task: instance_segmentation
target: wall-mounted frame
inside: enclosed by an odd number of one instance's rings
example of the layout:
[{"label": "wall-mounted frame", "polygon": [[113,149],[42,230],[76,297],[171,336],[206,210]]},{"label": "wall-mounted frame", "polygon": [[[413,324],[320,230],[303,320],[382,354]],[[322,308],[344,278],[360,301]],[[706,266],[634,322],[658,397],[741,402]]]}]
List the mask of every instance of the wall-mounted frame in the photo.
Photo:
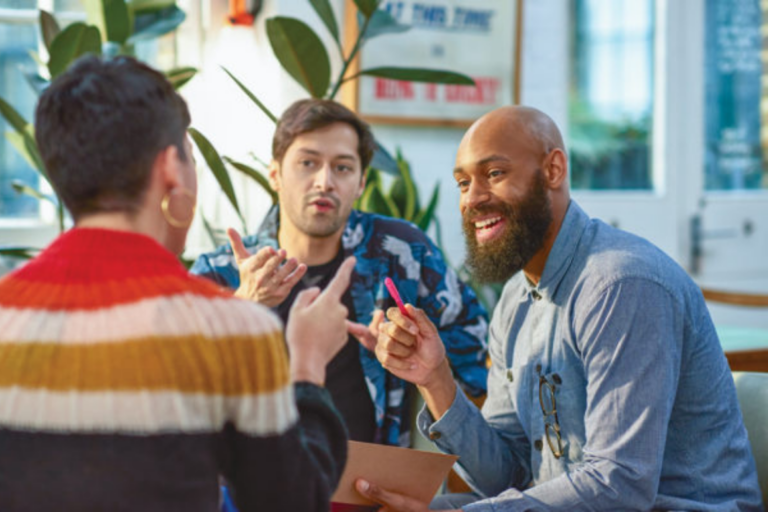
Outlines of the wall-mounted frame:
[{"label": "wall-mounted frame", "polygon": [[[519,103],[522,0],[384,0],[379,7],[387,10],[399,22],[412,27],[408,32],[382,35],[365,43],[348,76],[360,70],[381,66],[419,67],[457,71],[471,76],[478,83],[475,87],[407,82],[364,76],[347,84],[343,91],[342,101],[370,123],[436,126],[466,127],[483,114],[501,106]],[[348,0],[345,11],[345,46],[349,50],[357,35],[358,25],[352,0]]]}]

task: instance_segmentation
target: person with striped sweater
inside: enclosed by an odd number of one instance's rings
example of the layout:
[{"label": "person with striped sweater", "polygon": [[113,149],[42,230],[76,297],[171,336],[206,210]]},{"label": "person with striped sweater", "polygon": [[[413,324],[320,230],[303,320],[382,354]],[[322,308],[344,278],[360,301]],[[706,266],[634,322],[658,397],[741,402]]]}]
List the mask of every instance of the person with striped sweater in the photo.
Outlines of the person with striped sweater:
[{"label": "person with striped sweater", "polygon": [[127,56],[109,60],[85,56],[54,81],[42,95],[35,115],[36,136],[48,177],[76,223],[31,262],[0,280],[0,511],[76,510],[217,511],[220,477],[226,478],[240,510],[326,511],[345,464],[347,432],[323,385],[326,365],[347,340],[345,321],[347,312],[340,299],[348,285],[355,259],[345,261],[328,289],[308,289],[295,304],[284,334],[279,318],[260,305],[240,300],[208,281],[188,274],[175,256],[181,252],[194,211],[197,187],[191,146],[185,132],[191,120],[185,103],[161,74]]}]

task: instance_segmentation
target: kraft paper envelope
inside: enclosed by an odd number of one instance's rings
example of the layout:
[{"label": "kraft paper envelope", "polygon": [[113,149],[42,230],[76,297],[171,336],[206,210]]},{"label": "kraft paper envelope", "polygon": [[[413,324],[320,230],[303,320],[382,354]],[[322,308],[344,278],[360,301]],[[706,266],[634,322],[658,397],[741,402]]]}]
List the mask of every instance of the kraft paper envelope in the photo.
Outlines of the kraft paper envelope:
[{"label": "kraft paper envelope", "polygon": [[370,505],[374,503],[359,494],[354,487],[355,479],[362,478],[382,488],[409,496],[428,504],[432,499],[458,457],[456,456],[397,447],[349,441],[347,462],[337,490],[332,497],[331,502],[362,505]]}]

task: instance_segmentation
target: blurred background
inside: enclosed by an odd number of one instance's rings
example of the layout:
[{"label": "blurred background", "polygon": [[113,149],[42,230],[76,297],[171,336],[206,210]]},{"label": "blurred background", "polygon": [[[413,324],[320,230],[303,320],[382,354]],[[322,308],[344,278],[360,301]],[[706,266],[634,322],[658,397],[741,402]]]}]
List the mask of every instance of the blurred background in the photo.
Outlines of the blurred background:
[{"label": "blurred background", "polygon": [[[346,84],[337,96],[368,119],[381,146],[405,160],[424,204],[437,187],[440,192],[430,233],[439,239],[452,265],[459,266],[464,256],[457,191],[451,177],[456,149],[468,122],[494,107],[515,102],[539,108],[550,115],[564,132],[569,153],[573,197],[593,216],[649,239],[669,254],[703,286],[737,292],[768,295],[768,136],[767,69],[768,1],[761,0],[381,0],[389,24],[360,49],[357,66],[411,66],[447,69],[472,76],[477,87],[400,82],[372,75]],[[363,19],[355,12],[371,2],[346,0],[328,1],[339,33],[335,35],[308,0],[179,0],[175,3],[185,18],[172,33],[136,43],[136,54],[161,69],[191,65],[198,73],[180,90],[190,105],[194,125],[219,151],[237,161],[269,161],[273,123],[222,69],[226,68],[277,116],[293,101],[309,95],[276,58],[266,24],[276,17],[296,17],[312,28],[328,51],[332,77],[339,75]],[[0,0],[0,95],[30,121],[37,96],[28,76],[42,65],[29,53],[45,54],[38,9],[53,13],[61,26],[87,19],[86,7],[77,0]],[[20,180],[48,195],[45,182],[15,148],[12,138],[0,138],[0,247],[44,247],[59,231],[54,205],[17,192],[11,184]],[[237,213],[203,158],[199,158],[200,204],[185,256],[191,258],[214,247],[209,227],[244,227],[253,233],[271,204],[270,195],[249,176],[229,172],[241,214]],[[711,304],[717,325],[768,330],[768,310]],[[5,270],[19,263],[6,257]],[[0,118],[0,131],[12,129]]]}]

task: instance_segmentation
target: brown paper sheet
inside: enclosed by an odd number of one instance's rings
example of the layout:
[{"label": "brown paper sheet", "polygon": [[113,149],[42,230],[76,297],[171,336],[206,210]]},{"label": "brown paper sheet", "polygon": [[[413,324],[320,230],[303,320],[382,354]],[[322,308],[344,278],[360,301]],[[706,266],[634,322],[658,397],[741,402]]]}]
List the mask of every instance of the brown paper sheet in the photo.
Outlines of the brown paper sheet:
[{"label": "brown paper sheet", "polygon": [[359,505],[372,505],[373,503],[358,493],[354,487],[355,479],[362,478],[384,489],[406,495],[426,503],[430,502],[458,457],[456,456],[397,447],[348,441],[348,460],[338,488],[332,497],[332,502]]}]

